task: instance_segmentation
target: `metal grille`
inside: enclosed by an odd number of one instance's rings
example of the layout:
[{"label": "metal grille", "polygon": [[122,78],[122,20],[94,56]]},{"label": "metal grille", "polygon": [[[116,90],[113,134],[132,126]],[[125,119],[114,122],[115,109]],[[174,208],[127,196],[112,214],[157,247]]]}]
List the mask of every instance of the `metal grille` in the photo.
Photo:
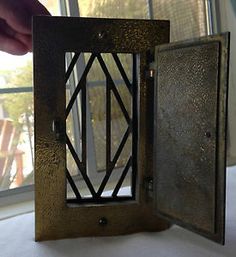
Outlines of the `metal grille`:
[{"label": "metal grille", "polygon": [[[132,54],[132,74],[130,79],[124,66],[118,54],[113,53],[108,55],[112,58],[120,75],[129,95],[130,95],[132,110],[128,112],[128,108],[124,102],[120,93],[116,82],[109,71],[109,66],[101,53],[91,53],[88,59],[87,63],[75,89],[68,102],[66,109],[66,117],[68,118],[72,111],[73,107],[79,99],[81,112],[81,143],[80,152],[75,149],[75,145],[73,141],[67,133],[66,138],[66,143],[69,154],[72,158],[82,178],[76,181],[73,176],[67,165],[66,172],[67,180],[76,198],[71,198],[67,199],[67,203],[96,202],[100,202],[126,200],[134,199],[135,195],[136,168],[137,136],[137,101],[136,97],[137,83],[136,56]],[[99,185],[94,185],[88,173],[87,160],[88,149],[90,146],[87,142],[88,135],[87,130],[88,92],[89,88],[88,77],[95,60],[99,65],[101,70],[105,78],[104,84],[105,94],[105,111],[106,115],[105,122],[105,173]],[[112,119],[111,115],[112,99],[115,99],[120,109],[127,126],[127,127],[121,138],[117,149],[112,156],[112,135],[111,131]],[[130,138],[132,136],[130,153],[122,168],[120,175],[114,183],[113,181],[113,187],[109,196],[104,192],[111,176],[115,171],[118,161],[125,146]],[[71,75],[76,64],[83,53],[75,53],[67,69],[65,76],[66,84]],[[131,191],[130,195],[119,195],[119,191],[123,183],[127,176],[128,172],[131,172],[131,181],[130,183]],[[79,184],[84,184],[87,189],[87,196],[80,193]]]}]

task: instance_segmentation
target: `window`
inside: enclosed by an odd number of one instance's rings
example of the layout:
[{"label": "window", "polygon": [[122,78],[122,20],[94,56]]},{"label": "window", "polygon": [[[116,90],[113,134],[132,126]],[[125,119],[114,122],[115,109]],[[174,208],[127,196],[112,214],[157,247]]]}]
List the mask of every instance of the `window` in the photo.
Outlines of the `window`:
[{"label": "window", "polygon": [[[34,164],[34,139],[33,135],[34,131],[33,116],[33,83],[32,79],[33,75],[32,66],[32,52],[24,56],[14,56],[1,52],[0,53],[0,128],[0,196],[4,197],[9,194],[19,194],[22,192],[32,190],[32,186],[34,182],[33,166]],[[46,5],[50,12],[54,15],[59,15],[59,6],[57,1],[53,0],[48,1],[42,0],[41,2]]]},{"label": "window", "polygon": [[[0,150],[5,154],[1,158],[4,162],[3,169],[0,162],[0,191],[6,190],[13,192],[17,192],[12,188],[19,187],[23,190],[32,189],[33,179],[33,165],[34,161],[33,150],[34,143],[33,138],[32,65],[32,53],[22,57],[14,57],[1,53],[1,61],[4,57],[4,66],[0,66],[0,102],[1,136],[0,147],[5,147]],[[209,30],[209,18],[206,6],[207,1],[203,0],[176,1],[170,0],[129,0],[125,1],[113,0],[75,0],[71,1],[63,0],[59,1],[53,0],[48,1],[42,0],[41,2],[47,6],[53,15],[58,15],[60,6],[62,15],[90,17],[146,19],[152,18],[159,19],[170,19],[171,23],[171,41],[175,41],[195,37],[206,35]],[[89,91],[87,102],[88,124],[88,136],[90,148],[90,152],[88,155],[88,172],[96,179],[102,174],[104,167],[103,157],[105,149],[101,147],[104,141],[104,132],[102,128],[105,118],[102,114],[102,107],[104,94],[102,86],[104,79],[98,67],[95,64],[93,73],[99,74],[99,76],[91,74],[88,81]],[[78,103],[69,117],[67,129],[78,155],[81,147],[80,122],[80,108]],[[112,148],[115,149],[119,143],[118,139],[125,129],[125,124],[119,107],[113,99],[113,110],[112,115],[114,131],[113,136],[114,138]],[[82,57],[73,74],[68,81],[67,94],[69,98],[73,92],[81,70],[89,55],[85,53]],[[129,102],[128,95],[121,77],[117,75],[117,71],[113,68],[122,98]],[[79,181],[79,178],[72,159],[68,154],[68,162],[72,171],[71,175],[76,176]],[[125,165],[127,154],[125,150],[122,158],[118,161],[118,165],[117,169]],[[120,57],[128,68],[131,57],[124,56]],[[67,53],[65,62],[69,63],[73,56],[73,53]],[[96,109],[94,103],[94,97],[99,102],[95,104],[101,106],[101,109]],[[110,57],[106,57],[111,66],[115,66],[109,58]],[[127,153],[130,147],[127,147]],[[7,60],[10,62],[6,65]],[[3,150],[7,147],[7,151]]]}]

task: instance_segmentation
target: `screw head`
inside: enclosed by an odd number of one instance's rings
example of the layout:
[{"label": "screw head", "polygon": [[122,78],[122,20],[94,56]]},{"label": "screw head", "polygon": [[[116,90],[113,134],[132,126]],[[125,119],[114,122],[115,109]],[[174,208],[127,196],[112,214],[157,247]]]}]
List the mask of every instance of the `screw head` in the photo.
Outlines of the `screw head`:
[{"label": "screw head", "polygon": [[108,221],[106,217],[101,217],[99,220],[99,225],[104,226],[108,224]]},{"label": "screw head", "polygon": [[97,35],[99,40],[103,39],[105,36],[105,32],[102,31],[97,34],[99,35]]}]

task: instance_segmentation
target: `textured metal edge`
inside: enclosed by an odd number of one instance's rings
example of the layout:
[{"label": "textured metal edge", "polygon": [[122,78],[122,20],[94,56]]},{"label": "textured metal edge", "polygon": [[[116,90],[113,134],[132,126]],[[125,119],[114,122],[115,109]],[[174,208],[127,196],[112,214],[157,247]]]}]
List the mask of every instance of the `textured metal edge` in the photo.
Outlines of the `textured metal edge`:
[{"label": "textured metal edge", "polygon": [[[220,67],[219,74],[218,97],[218,118],[217,122],[218,134],[216,160],[216,200],[217,198],[216,207],[216,233],[212,234],[202,230],[195,227],[190,224],[184,224],[183,225],[184,221],[175,219],[172,217],[155,209],[155,211],[159,216],[168,220],[173,223],[181,226],[192,231],[201,235],[211,240],[224,245],[225,241],[225,213],[226,191],[226,159],[227,117],[228,86],[229,66],[229,48],[230,32],[222,33],[221,34],[204,37],[188,40],[157,46],[156,49],[155,58],[158,58],[158,52],[164,51],[191,46],[202,44],[206,44],[212,42],[220,42],[220,58],[219,62]],[[154,174],[159,172],[154,160]],[[157,91],[155,86],[154,94],[156,98]],[[156,109],[156,105],[154,106],[154,113]],[[154,193],[156,187],[154,182]],[[154,151],[155,156],[155,148],[159,146],[155,146]],[[155,118],[154,121],[154,128],[155,126]],[[154,198],[154,203],[156,200]],[[154,195],[155,198],[155,192]]]},{"label": "textured metal edge", "polygon": [[[55,17],[40,17],[34,17],[33,24],[34,67],[34,78],[35,122],[36,126],[35,133],[35,233],[36,241],[82,236],[103,236],[124,234],[147,230],[152,231],[160,231],[169,227],[169,223],[153,215],[151,204],[145,202],[146,193],[143,188],[141,180],[147,169],[148,156],[146,152],[149,147],[146,142],[148,131],[146,125],[140,131],[140,137],[138,150],[139,160],[138,164],[139,176],[137,181],[138,195],[136,202],[120,204],[92,205],[81,207],[71,208],[66,205],[65,148],[63,142],[56,142],[49,128],[51,119],[57,117],[65,118],[65,106],[57,105],[57,101],[61,102],[65,101],[64,89],[64,55],[66,51],[84,51],[138,53],[144,51],[158,44],[167,43],[169,39],[169,21],[128,20]],[[101,28],[118,25],[123,33],[127,28],[127,23],[133,30],[128,41],[126,36],[117,39],[116,46],[108,47],[103,47],[106,41],[94,48],[95,43],[91,33],[77,33],[85,27],[92,27],[97,22]],[[145,74],[146,61],[141,61],[141,73],[139,99],[143,99],[139,107],[142,117],[139,124],[143,126],[141,122],[146,120],[148,102],[145,98],[148,90]],[[98,223],[99,219],[104,216],[108,218],[109,226],[101,227]],[[93,40],[93,44],[85,44],[84,38]],[[45,154],[45,149],[50,152],[50,159]],[[65,123],[62,128],[65,132]],[[141,148],[142,141],[145,147]],[[137,36],[137,30],[141,32]],[[142,36],[143,40],[137,40]],[[54,150],[50,151],[51,146]]]},{"label": "textured metal edge", "polygon": [[[89,52],[93,48],[93,52],[114,53],[118,52],[121,53],[139,53],[146,50],[152,46],[159,44],[168,43],[169,40],[164,40],[164,38],[169,38],[169,29],[170,23],[166,20],[156,20],[134,19],[87,18],[67,17],[35,16],[33,19],[35,34],[36,41],[43,41],[46,45],[46,40],[51,38],[54,43],[54,46],[66,52],[72,52],[79,48],[81,52]],[[98,35],[103,34],[102,38]],[[116,28],[114,32],[113,27]]]}]

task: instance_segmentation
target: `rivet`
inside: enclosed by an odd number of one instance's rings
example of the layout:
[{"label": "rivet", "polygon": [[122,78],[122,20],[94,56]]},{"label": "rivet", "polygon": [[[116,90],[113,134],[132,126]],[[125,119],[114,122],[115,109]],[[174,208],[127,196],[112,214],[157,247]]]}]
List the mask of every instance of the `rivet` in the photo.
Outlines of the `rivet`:
[{"label": "rivet", "polygon": [[101,217],[99,220],[99,225],[104,226],[108,224],[108,221],[106,217]]},{"label": "rivet", "polygon": [[104,38],[105,36],[105,32],[99,32],[98,35],[98,39],[100,39],[100,40]]}]

